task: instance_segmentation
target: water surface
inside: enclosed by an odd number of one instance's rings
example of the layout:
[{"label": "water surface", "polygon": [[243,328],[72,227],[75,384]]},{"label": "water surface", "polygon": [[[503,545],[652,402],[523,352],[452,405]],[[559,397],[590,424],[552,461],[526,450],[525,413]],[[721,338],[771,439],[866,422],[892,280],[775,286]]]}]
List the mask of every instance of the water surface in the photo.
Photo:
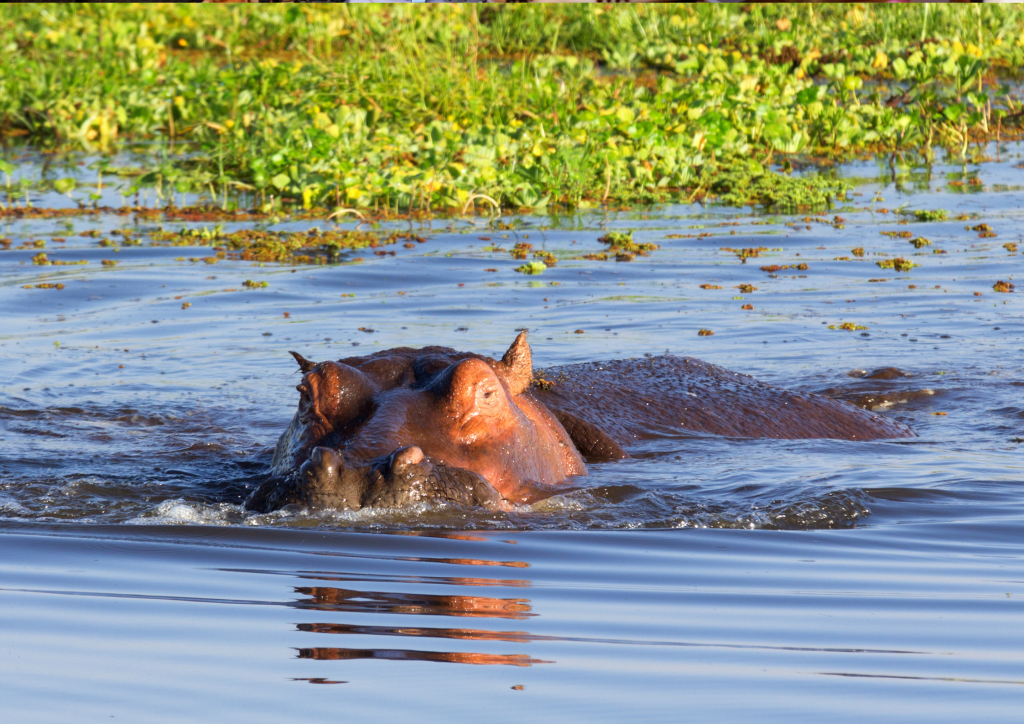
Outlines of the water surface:
[{"label": "water surface", "polygon": [[[566,718],[679,720],[699,717],[975,719],[1016,722],[1024,700],[1024,562],[1024,403],[1021,254],[1003,246],[1023,242],[1020,146],[989,149],[995,161],[976,166],[947,165],[891,177],[867,165],[843,169],[848,175],[878,176],[845,206],[814,217],[684,205],[559,217],[504,218],[505,230],[478,220],[436,220],[413,230],[427,241],[389,256],[350,252],[335,266],[203,262],[210,249],[156,246],[148,233],[204,225],[113,214],[2,221],[0,260],[0,565],[0,670],[7,684],[0,710],[12,721],[209,718],[278,721],[309,715]],[[528,328],[536,366],[669,353],[695,356],[775,384],[847,399],[912,425],[919,438],[868,443],[726,439],[666,430],[619,463],[596,465],[573,491],[506,515],[433,506],[413,511],[312,512],[254,515],[240,505],[264,470],[298,399],[292,349],[316,360],[433,343],[499,356],[521,328]],[[611,229],[662,248],[626,264],[569,258],[602,250],[596,239]],[[506,251],[521,240],[561,258],[541,275],[524,276]],[[226,227],[332,229],[330,222],[286,221]],[[946,221],[919,222],[896,209],[948,210]],[[140,246],[100,247],[121,228],[133,229]],[[33,266],[39,239],[49,260],[87,261],[87,265]],[[897,255],[921,265],[905,274],[876,265]],[[919,249],[882,233],[903,231],[932,241]],[[33,196],[35,206],[68,207],[66,196]],[[882,366],[909,374],[889,380],[861,376]],[[47,172],[32,155],[20,160],[26,177]],[[746,263],[724,248],[767,248]],[[997,280],[1017,284],[1012,294],[994,292]],[[265,289],[245,289],[246,279],[269,282]],[[760,270],[806,262],[809,269]],[[988,223],[995,237],[966,228]]]}]

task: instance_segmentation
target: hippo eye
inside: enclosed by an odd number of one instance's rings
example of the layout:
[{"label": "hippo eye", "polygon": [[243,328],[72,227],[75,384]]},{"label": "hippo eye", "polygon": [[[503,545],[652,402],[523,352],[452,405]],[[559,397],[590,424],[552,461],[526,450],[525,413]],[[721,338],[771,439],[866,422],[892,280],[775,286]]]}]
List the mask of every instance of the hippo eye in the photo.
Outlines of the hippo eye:
[{"label": "hippo eye", "polygon": [[483,396],[486,400],[490,398],[494,395],[494,391],[487,391]]}]

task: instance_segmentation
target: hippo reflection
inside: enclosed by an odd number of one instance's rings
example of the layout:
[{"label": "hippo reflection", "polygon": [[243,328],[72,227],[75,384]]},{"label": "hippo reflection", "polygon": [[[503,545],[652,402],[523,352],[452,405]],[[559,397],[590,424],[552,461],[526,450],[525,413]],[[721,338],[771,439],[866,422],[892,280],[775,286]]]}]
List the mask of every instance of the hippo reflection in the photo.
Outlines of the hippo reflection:
[{"label": "hippo reflection", "polygon": [[277,445],[269,478],[246,500],[249,508],[265,512],[289,505],[357,510],[367,507],[399,508],[430,500],[499,509],[509,502],[531,502],[552,494],[572,476],[586,475],[586,463],[624,458],[631,444],[668,428],[739,437],[873,439],[913,436],[907,427],[828,397],[787,391],[691,358],[667,356],[574,365],[551,369],[535,380],[530,349],[523,331],[500,360],[441,347],[397,348],[366,356],[314,363],[292,351],[303,374],[298,410]]}]

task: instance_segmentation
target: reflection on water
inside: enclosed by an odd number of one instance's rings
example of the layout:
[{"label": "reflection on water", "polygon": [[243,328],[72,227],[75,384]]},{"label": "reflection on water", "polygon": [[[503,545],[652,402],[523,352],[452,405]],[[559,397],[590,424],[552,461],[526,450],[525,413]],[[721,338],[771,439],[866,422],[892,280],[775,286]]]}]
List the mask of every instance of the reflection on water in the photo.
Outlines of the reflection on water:
[{"label": "reflection on water", "polygon": [[297,630],[314,633],[384,636],[401,636],[469,640],[504,641],[524,643],[534,639],[533,635],[519,631],[492,631],[465,629],[417,627],[398,627],[368,626],[334,623],[314,623],[312,624],[298,624]]},{"label": "reflection on water", "polygon": [[299,608],[340,612],[405,614],[516,619],[524,619],[534,616],[527,598],[503,599],[478,596],[439,596],[435,595],[363,591],[324,587],[298,587],[294,591],[309,598],[296,600],[294,605]]},{"label": "reflection on water", "polygon": [[[501,579],[476,577],[426,576],[398,576],[387,574],[358,573],[330,571],[275,571],[264,569],[243,570],[223,569],[241,573],[251,573],[295,577],[305,580],[328,581],[367,581],[412,584],[475,586],[530,587],[530,581],[523,579]],[[402,560],[449,564],[453,559],[415,557]],[[481,560],[471,563],[464,559],[456,559],[460,565],[498,565],[498,562]],[[528,567],[527,562],[510,562],[520,564],[520,567]],[[482,542],[489,542],[485,538],[475,537]],[[451,539],[464,539],[458,536]]]},{"label": "reflection on water", "polygon": [[[571,532],[412,536],[221,527],[82,528],[72,537],[66,525],[52,526],[43,535],[0,532],[0,623],[6,635],[0,670],[10,690],[2,706],[21,722],[37,703],[33,682],[59,680],[65,695],[53,706],[86,721],[162,707],[181,716],[181,690],[189,690],[207,718],[228,719],[244,705],[270,721],[337,715],[339,701],[294,684],[344,684],[346,715],[368,717],[381,708],[406,718],[445,704],[472,720],[509,706],[508,716],[546,720],[569,705],[590,719],[676,719],[683,699],[689,712],[712,719],[767,706],[797,720],[815,720],[825,701],[839,722],[881,718],[907,704],[928,721],[1016,721],[1024,639],[1018,623],[1024,598],[1021,516],[990,524],[938,522],[834,532],[719,531]],[[446,576],[450,559],[478,561],[481,574],[513,543],[525,577]],[[515,687],[535,698],[512,705],[499,698]],[[325,570],[325,559],[346,561],[343,570]],[[472,618],[467,627],[444,625],[458,618]]]},{"label": "reflection on water", "polygon": [[479,665],[509,665],[523,667],[552,662],[534,659],[526,655],[516,654],[509,655],[451,652],[439,652],[392,649],[306,648],[299,649],[298,657],[306,659],[327,660],[350,660],[377,659],[393,661],[423,661]]}]

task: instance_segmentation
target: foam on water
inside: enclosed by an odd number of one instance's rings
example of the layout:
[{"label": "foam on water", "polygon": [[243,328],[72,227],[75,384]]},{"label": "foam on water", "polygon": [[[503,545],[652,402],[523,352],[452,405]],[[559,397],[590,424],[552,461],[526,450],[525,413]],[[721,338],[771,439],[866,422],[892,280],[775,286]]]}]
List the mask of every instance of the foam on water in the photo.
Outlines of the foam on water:
[{"label": "foam on water", "polygon": [[187,501],[179,498],[161,502],[150,513],[127,520],[126,524],[141,525],[226,525],[239,523],[246,517],[246,513],[240,506],[227,504],[212,505]]}]

